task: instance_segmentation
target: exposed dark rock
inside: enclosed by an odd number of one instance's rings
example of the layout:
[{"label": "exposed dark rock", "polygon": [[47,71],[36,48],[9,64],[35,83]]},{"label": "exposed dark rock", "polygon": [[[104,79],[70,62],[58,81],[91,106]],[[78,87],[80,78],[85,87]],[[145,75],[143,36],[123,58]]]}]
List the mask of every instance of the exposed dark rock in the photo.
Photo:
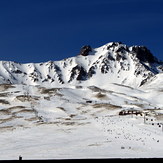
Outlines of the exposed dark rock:
[{"label": "exposed dark rock", "polygon": [[58,79],[59,83],[64,84],[64,82],[62,78],[62,74],[61,70],[59,66],[55,65],[54,67],[55,71],[57,74]]},{"label": "exposed dark rock", "polygon": [[108,57],[108,59],[112,61],[116,61],[115,60],[111,54],[109,52]]},{"label": "exposed dark rock", "polygon": [[120,46],[116,51],[117,53],[121,52],[119,53],[123,53],[130,50],[128,48],[127,46]]},{"label": "exposed dark rock", "polygon": [[101,69],[101,73],[105,74],[108,73],[109,70],[113,71],[111,69],[110,60],[108,58],[104,58],[102,62]]},{"label": "exposed dark rock", "polygon": [[77,76],[80,70],[80,68],[77,64],[76,66],[72,68],[71,73],[71,75],[69,81],[70,83],[74,78],[75,80],[75,76]]},{"label": "exposed dark rock", "polygon": [[140,84],[140,86],[144,85],[150,78],[154,76],[152,73],[149,73],[147,77],[148,78],[146,78],[143,80],[142,81]]},{"label": "exposed dark rock", "polygon": [[105,74],[108,73],[109,69],[109,65],[105,64],[106,65],[102,65],[101,69],[101,73]]},{"label": "exposed dark rock", "polygon": [[22,74],[23,72],[19,70],[15,70],[14,72],[13,70],[13,73]]},{"label": "exposed dark rock", "polygon": [[113,48],[114,51],[114,48],[120,45],[121,44],[123,43],[121,42],[113,42],[113,43],[107,46],[107,50],[110,50],[108,49]]},{"label": "exposed dark rock", "polygon": [[163,65],[159,65],[161,66],[158,66],[158,68],[162,73],[163,71]]},{"label": "exposed dark rock", "polygon": [[91,78],[95,73],[96,75],[96,71],[97,67],[98,66],[95,65],[91,66],[88,72],[88,78]]},{"label": "exposed dark rock", "polygon": [[71,71],[71,74],[69,82],[70,82],[74,79],[75,79],[76,76],[76,80],[86,80],[88,75],[87,74],[86,70],[82,67],[78,65],[77,65],[74,67],[73,68]]},{"label": "exposed dark rock", "polygon": [[86,80],[87,78],[87,74],[86,70],[82,67],[80,67],[79,75],[77,76],[77,80]]},{"label": "exposed dark rock", "polygon": [[121,57],[122,58],[120,54],[117,54],[116,56],[116,60],[119,61],[120,61]]},{"label": "exposed dark rock", "polygon": [[52,79],[51,78],[48,74],[47,77],[48,79]]},{"label": "exposed dark rock", "polygon": [[138,59],[142,62],[147,62],[151,63],[158,62],[158,61],[153,55],[150,51],[151,50],[149,50],[144,46],[134,46],[132,49],[132,50],[136,55]]},{"label": "exposed dark rock", "polygon": [[90,54],[88,53],[92,51],[92,49],[90,45],[86,45],[82,47],[80,51],[80,54],[78,55],[87,56]]}]

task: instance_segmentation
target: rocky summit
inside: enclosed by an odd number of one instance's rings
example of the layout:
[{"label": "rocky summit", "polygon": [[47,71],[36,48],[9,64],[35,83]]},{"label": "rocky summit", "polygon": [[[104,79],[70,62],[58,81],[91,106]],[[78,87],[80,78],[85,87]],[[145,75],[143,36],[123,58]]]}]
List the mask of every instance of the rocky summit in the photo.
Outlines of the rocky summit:
[{"label": "rocky summit", "polygon": [[24,64],[7,61],[0,61],[0,84],[19,84],[52,86],[65,85],[65,84],[74,85],[98,85],[98,86],[109,83],[115,83],[127,85],[131,85],[135,87],[139,87],[143,85],[153,77],[157,74],[161,73],[163,69],[163,64],[144,46],[132,46],[130,47],[120,42],[112,42],[98,48],[93,48],[89,45],[86,45],[81,48],[78,55],[70,58],[64,59],[60,61],[52,61],[41,63],[30,63]]}]

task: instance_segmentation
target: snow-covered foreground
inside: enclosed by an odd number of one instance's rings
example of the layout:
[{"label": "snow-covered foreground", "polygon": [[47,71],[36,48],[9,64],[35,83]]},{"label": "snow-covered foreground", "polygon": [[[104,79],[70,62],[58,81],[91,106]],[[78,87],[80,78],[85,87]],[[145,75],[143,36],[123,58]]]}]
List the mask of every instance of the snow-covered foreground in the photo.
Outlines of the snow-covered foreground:
[{"label": "snow-covered foreground", "polygon": [[[155,83],[149,83],[145,88],[137,89],[131,87],[118,84],[108,84],[108,88],[92,86],[75,86],[52,88],[47,88],[38,86],[16,85],[0,85],[0,159],[18,159],[20,154],[24,159],[44,159],[89,158],[144,158],[163,157],[163,114],[162,90],[161,86],[153,87]],[[137,111],[142,114],[135,115],[137,114],[119,115],[121,111]]]},{"label": "snow-covered foreground", "polygon": [[144,124],[143,117],[135,116],[127,115],[129,116],[104,116],[98,117],[94,119],[90,119],[85,125],[77,125],[79,126],[68,125],[44,124],[25,129],[21,128],[17,128],[16,130],[3,132],[0,135],[0,159],[17,159],[20,154],[24,159],[48,159],[91,158],[140,158],[163,157],[163,134],[162,129],[157,126],[158,125],[153,126],[150,124]]}]

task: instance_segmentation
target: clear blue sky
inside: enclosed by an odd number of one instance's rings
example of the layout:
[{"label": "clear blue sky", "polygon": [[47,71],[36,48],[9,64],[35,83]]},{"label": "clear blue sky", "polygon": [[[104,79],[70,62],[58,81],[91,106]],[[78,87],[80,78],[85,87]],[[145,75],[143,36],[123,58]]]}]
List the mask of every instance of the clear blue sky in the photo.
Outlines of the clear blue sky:
[{"label": "clear blue sky", "polygon": [[81,46],[89,44],[94,48],[113,41],[120,41],[130,46],[135,45],[144,45],[148,47],[155,56],[162,60],[163,60],[163,0],[0,0],[0,60],[8,60],[22,63],[35,62],[43,62],[51,60],[54,61],[77,55]]}]

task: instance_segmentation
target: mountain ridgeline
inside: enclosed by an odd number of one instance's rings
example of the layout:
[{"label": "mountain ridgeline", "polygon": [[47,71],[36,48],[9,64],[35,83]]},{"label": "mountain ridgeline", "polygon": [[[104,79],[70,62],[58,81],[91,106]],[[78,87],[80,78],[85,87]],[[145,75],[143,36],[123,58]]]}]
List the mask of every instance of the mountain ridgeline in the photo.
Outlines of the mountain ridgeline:
[{"label": "mountain ridgeline", "polygon": [[93,48],[88,45],[82,47],[78,55],[76,56],[59,61],[52,61],[41,63],[30,63],[24,64],[7,61],[0,61],[0,84],[15,84],[38,85],[46,85],[52,87],[66,85],[95,85],[100,86],[107,85],[107,83],[114,83],[126,85],[135,87],[139,87],[143,85],[155,76],[163,71],[163,63],[153,56],[149,49],[144,46],[133,46],[129,47],[121,42],[112,42],[98,48]]}]

